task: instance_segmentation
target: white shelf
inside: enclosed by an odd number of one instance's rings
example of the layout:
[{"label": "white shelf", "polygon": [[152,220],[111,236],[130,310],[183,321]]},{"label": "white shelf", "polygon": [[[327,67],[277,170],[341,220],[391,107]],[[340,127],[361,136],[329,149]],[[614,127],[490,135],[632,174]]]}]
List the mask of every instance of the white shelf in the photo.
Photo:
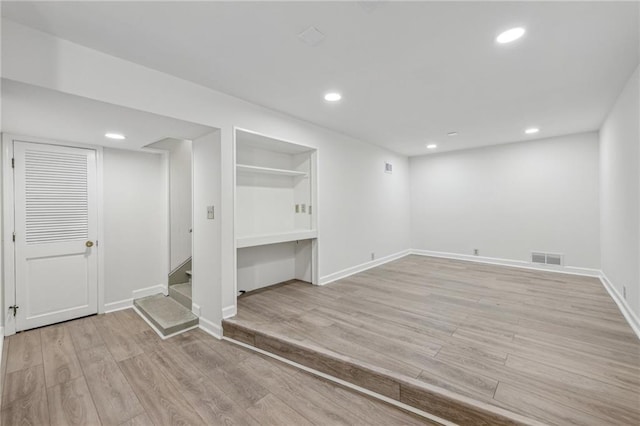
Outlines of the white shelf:
[{"label": "white shelf", "polygon": [[242,173],[261,174],[265,174],[285,176],[289,176],[293,177],[302,176],[306,177],[308,173],[294,170],[280,169],[271,168],[242,164],[236,164],[236,171]]},{"label": "white shelf", "polygon": [[317,230],[294,230],[294,231],[270,234],[265,234],[236,237],[236,248],[242,248],[258,246],[272,244],[302,240],[317,238]]}]

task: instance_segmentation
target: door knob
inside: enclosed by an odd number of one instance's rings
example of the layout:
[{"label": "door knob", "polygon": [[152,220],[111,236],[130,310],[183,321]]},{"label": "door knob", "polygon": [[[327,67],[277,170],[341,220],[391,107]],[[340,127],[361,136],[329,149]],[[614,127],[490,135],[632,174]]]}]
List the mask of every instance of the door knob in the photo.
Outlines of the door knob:
[{"label": "door knob", "polygon": [[88,241],[85,243],[86,247],[90,248],[91,247],[94,245],[93,241]]}]

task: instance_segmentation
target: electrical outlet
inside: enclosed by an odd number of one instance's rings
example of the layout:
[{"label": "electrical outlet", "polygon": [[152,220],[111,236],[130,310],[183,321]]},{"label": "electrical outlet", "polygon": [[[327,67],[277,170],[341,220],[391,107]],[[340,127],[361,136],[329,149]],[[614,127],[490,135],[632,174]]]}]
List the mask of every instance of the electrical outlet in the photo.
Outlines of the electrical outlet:
[{"label": "electrical outlet", "polygon": [[626,301],[626,286],[623,286],[623,297]]},{"label": "electrical outlet", "polygon": [[306,206],[305,204],[301,204],[301,212],[304,213],[306,212]]},{"label": "electrical outlet", "polygon": [[371,254],[371,260],[375,260],[375,254],[373,251]]},{"label": "electrical outlet", "polygon": [[479,255],[479,251],[478,249],[474,249],[473,252],[474,255],[477,256]]}]

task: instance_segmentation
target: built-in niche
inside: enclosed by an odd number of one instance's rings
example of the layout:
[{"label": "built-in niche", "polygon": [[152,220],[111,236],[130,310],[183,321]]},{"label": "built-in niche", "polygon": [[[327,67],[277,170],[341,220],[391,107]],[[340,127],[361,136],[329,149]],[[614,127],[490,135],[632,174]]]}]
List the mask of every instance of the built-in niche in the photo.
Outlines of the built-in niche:
[{"label": "built-in niche", "polygon": [[317,198],[317,185],[316,172],[317,150],[308,146],[281,140],[245,130],[235,129],[236,182],[235,195],[235,231],[237,255],[237,290],[249,291],[293,279],[317,284],[317,230],[316,226]]}]

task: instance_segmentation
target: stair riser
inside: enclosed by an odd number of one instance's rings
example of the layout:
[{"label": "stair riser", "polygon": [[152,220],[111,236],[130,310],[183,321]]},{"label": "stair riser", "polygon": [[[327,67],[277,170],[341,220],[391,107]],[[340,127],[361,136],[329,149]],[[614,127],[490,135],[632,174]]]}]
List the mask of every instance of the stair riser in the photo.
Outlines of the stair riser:
[{"label": "stair riser", "polygon": [[183,294],[169,287],[169,296],[174,299],[182,305],[186,307],[187,309],[191,310],[192,308],[192,300]]},{"label": "stair riser", "polygon": [[152,323],[157,330],[164,336],[171,335],[190,328],[198,324],[198,319],[196,318],[190,321],[186,321],[175,326],[165,328],[161,325],[155,320],[153,315],[146,311],[144,307],[139,304],[134,299],[134,305],[137,309],[148,321]]},{"label": "stair riser", "polygon": [[387,371],[322,348],[307,346],[303,343],[288,339],[284,336],[272,335],[223,319],[223,335],[227,337],[241,342],[364,388],[458,424],[508,426],[540,424],[534,420],[500,409],[496,410],[486,404],[464,397],[460,397],[446,390],[400,375],[391,374]]}]

